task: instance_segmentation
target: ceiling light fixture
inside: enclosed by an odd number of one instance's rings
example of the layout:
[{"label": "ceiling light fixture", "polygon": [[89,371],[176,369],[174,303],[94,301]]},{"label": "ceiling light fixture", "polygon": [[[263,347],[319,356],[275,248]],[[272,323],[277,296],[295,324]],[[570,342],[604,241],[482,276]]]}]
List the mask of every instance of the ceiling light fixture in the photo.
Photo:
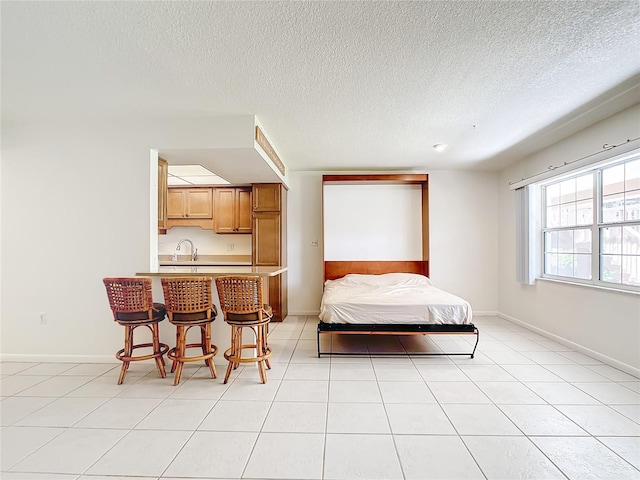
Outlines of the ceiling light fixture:
[{"label": "ceiling light fixture", "polygon": [[231,183],[201,165],[168,165],[168,186],[189,185],[227,185]]},{"label": "ceiling light fixture", "polygon": [[433,145],[433,147],[436,151],[440,152],[444,151],[447,147],[447,144],[437,144]]}]

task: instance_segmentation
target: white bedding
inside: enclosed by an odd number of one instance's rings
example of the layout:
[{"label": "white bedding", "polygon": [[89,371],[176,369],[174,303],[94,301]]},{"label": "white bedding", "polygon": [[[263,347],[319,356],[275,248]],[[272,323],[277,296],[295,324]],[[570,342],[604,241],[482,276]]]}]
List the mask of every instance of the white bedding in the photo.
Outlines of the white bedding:
[{"label": "white bedding", "polygon": [[320,321],[328,323],[369,324],[452,324],[459,325],[472,323],[472,312],[470,304],[461,298],[434,287],[429,278],[418,274],[396,273],[377,275],[350,274],[339,279],[326,281],[321,304]]}]

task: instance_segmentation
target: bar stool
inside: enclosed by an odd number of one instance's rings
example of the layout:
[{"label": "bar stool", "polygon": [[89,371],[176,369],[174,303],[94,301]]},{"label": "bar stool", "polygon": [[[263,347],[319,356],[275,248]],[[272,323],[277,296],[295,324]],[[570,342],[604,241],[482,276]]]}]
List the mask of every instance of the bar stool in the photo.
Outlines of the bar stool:
[{"label": "bar stool", "polygon": [[[229,362],[224,380],[226,384],[232,369],[237,368],[240,363],[246,363],[257,362],[261,382],[265,384],[267,380],[265,366],[270,369],[269,357],[273,354],[267,342],[268,325],[272,317],[272,310],[270,306],[263,303],[262,278],[253,276],[225,276],[216,278],[216,286],[225,321],[231,326],[231,347],[225,351],[224,356]],[[251,328],[255,337],[255,344],[242,344],[242,333],[244,328]],[[255,349],[255,356],[242,358],[242,349]]]},{"label": "bar stool", "polygon": [[[211,277],[166,277],[161,279],[167,313],[169,321],[176,326],[176,346],[170,350],[167,355],[173,362],[171,372],[175,372],[174,385],[177,385],[180,381],[184,363],[204,360],[210,371],[213,379],[218,377],[213,359],[219,349],[211,343],[211,325],[217,315],[217,309],[212,300],[212,282]],[[200,331],[200,342],[187,344],[187,333],[193,327],[198,327]],[[190,348],[201,348],[202,355],[187,356],[186,351]]]},{"label": "bar stool", "polygon": [[[169,346],[159,341],[159,332],[158,325],[165,317],[166,313],[165,306],[161,303],[154,303],[152,299],[152,279],[147,277],[123,278],[103,278],[104,283],[115,322],[125,327],[125,346],[116,353],[116,358],[123,362],[117,384],[122,384],[131,361],[154,359],[159,373],[162,378],[166,377],[163,355],[167,353]],[[144,326],[150,329],[152,333],[152,343],[134,344],[133,337],[134,330],[140,326]],[[152,347],[152,354],[134,356],[132,352],[136,349]]]}]

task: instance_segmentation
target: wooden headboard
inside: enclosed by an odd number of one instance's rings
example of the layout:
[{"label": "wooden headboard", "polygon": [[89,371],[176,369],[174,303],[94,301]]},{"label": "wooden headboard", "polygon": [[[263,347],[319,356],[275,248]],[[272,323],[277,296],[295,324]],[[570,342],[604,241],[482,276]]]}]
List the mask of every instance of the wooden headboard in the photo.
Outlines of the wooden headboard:
[{"label": "wooden headboard", "polygon": [[350,273],[361,274],[405,273],[414,273],[429,276],[429,262],[425,260],[419,260],[417,261],[324,261],[324,281],[340,278]]}]

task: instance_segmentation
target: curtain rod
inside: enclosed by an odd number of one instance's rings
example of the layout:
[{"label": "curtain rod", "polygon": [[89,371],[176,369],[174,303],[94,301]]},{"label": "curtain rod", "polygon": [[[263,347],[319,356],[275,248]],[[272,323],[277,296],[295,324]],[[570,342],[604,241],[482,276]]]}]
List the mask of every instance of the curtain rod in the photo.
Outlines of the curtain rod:
[{"label": "curtain rod", "polygon": [[626,141],[616,145],[612,145],[607,143],[603,144],[602,150],[595,152],[577,159],[571,161],[565,162],[559,165],[551,165],[545,170],[529,176],[521,178],[520,180],[508,182],[510,186],[511,185],[534,178],[556,169],[562,167],[584,160],[588,158],[606,151],[611,150],[622,145],[628,144],[630,142],[640,139],[640,137],[637,137],[633,139],[627,139]]}]

